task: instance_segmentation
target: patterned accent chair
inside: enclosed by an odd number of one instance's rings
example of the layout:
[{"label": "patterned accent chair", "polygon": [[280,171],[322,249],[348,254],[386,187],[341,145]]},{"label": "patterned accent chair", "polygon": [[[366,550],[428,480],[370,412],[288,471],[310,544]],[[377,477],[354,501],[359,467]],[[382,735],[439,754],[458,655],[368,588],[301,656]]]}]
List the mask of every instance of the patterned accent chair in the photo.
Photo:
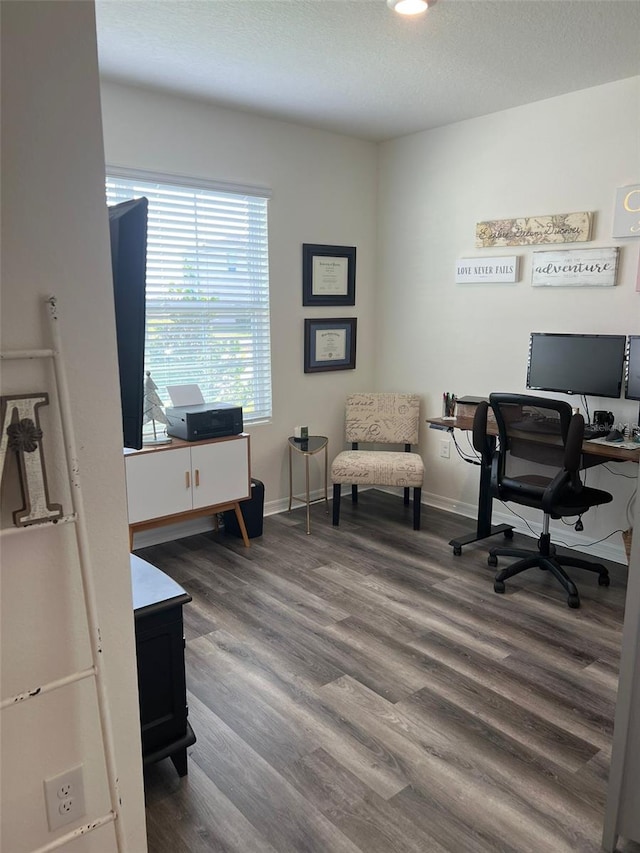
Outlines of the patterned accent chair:
[{"label": "patterned accent chair", "polygon": [[[340,453],[333,461],[331,468],[331,477],[333,485],[333,526],[339,525],[341,489],[342,484],[352,484],[352,503],[358,503],[358,485],[403,487],[404,493],[404,504],[409,505],[409,489],[413,487],[413,529],[420,529],[421,490],[424,477],[424,464],[419,454],[411,452],[411,445],[418,443],[420,397],[414,394],[378,393],[359,393],[348,396],[346,403],[346,440],[352,443],[352,449]],[[360,450],[358,446],[360,442],[374,444],[405,444],[405,451],[375,450]]]}]

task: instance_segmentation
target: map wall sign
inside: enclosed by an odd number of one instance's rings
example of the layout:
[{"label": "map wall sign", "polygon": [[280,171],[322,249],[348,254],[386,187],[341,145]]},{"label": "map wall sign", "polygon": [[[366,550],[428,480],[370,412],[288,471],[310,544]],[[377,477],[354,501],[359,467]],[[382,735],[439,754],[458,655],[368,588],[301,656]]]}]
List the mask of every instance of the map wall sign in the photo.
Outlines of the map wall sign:
[{"label": "map wall sign", "polygon": [[585,242],[590,240],[592,221],[592,213],[588,212],[571,213],[488,221],[476,224],[476,248],[483,248],[495,246],[511,246],[559,243]]},{"label": "map wall sign", "polygon": [[518,281],[518,256],[503,256],[490,258],[480,257],[459,259],[456,263],[456,283],[512,283]]},{"label": "map wall sign", "polygon": [[533,251],[532,286],[615,286],[619,252],[618,247],[550,251]]},{"label": "map wall sign", "polygon": [[612,236],[616,238],[633,237],[640,237],[640,185],[632,185],[624,187],[617,188],[616,195]]}]

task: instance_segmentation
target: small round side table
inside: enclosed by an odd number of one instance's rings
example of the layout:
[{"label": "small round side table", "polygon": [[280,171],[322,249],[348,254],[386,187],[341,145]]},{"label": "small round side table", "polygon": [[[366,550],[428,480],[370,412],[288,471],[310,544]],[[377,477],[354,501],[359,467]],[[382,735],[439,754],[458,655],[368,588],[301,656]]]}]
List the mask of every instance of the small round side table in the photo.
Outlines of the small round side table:
[{"label": "small round side table", "polygon": [[[313,435],[305,439],[298,439],[292,436],[288,437],[289,465],[289,484],[290,490],[288,511],[291,511],[293,500],[306,504],[306,533],[310,535],[310,504],[324,500],[328,513],[328,437]],[[309,473],[309,457],[319,453],[324,450],[324,498],[310,500]],[[296,497],[293,493],[292,464],[292,455],[294,451],[304,456],[305,462],[305,497]]]}]

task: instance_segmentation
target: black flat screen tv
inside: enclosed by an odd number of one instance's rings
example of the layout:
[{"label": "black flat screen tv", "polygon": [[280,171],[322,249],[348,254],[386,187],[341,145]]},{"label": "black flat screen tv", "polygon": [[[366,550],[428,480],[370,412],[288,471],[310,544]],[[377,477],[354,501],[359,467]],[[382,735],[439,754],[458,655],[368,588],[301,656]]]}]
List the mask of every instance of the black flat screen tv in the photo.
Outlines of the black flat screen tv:
[{"label": "black flat screen tv", "polygon": [[142,447],[144,388],[145,308],[147,232],[148,199],[139,198],[108,207],[113,278],[118,358],[122,412],[123,438],[125,447],[138,449]]},{"label": "black flat screen tv", "polygon": [[527,374],[527,388],[531,389],[590,396],[618,398],[621,394],[623,366],[625,355],[626,335],[531,333]]},{"label": "black flat screen tv", "polygon": [[633,400],[640,400],[640,335],[629,335],[628,342],[625,389],[625,398]]}]

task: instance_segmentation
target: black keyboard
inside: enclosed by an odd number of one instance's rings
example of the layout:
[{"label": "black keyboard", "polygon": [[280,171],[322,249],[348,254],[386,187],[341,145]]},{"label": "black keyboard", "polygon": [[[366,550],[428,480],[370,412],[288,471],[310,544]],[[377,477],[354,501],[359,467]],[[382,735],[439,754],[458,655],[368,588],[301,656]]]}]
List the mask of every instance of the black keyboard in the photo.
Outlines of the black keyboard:
[{"label": "black keyboard", "polygon": [[512,428],[519,431],[542,434],[555,435],[561,435],[560,419],[551,418],[528,418],[522,421],[510,424]]},{"label": "black keyboard", "polygon": [[[512,424],[512,428],[525,432],[554,435],[560,435],[561,431],[560,420],[553,418],[531,418]],[[593,424],[585,424],[583,438],[587,440],[604,437],[608,434],[609,428]]]}]

